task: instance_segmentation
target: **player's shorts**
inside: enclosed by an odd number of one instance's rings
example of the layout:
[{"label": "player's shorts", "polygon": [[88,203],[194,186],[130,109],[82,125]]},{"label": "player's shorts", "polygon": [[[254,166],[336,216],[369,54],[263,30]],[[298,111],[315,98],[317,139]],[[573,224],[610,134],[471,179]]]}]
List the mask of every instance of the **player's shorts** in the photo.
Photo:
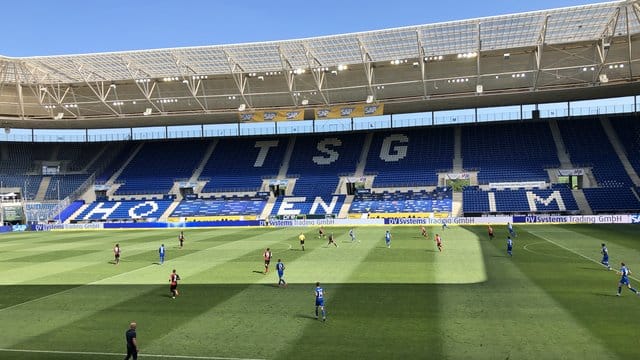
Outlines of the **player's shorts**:
[{"label": "player's shorts", "polygon": [[120,256],[120,254],[115,254],[115,258],[118,259]]},{"label": "player's shorts", "polygon": [[319,299],[317,298],[315,302],[315,306],[324,306],[324,299]]},{"label": "player's shorts", "polygon": [[303,245],[304,245],[305,241],[306,240],[300,240],[300,244]]},{"label": "player's shorts", "polygon": [[507,251],[512,251],[512,247],[507,247]]},{"label": "player's shorts", "polygon": [[264,262],[266,267],[267,266],[270,264],[270,260],[265,260]]},{"label": "player's shorts", "polygon": [[281,279],[284,275],[284,272],[278,272],[279,279],[280,277]]},{"label": "player's shorts", "polygon": [[621,278],[620,283],[622,285],[630,285],[630,282],[628,278]]},{"label": "player's shorts", "polygon": [[175,284],[171,284],[170,286],[170,290],[173,291],[177,289],[177,283]]}]

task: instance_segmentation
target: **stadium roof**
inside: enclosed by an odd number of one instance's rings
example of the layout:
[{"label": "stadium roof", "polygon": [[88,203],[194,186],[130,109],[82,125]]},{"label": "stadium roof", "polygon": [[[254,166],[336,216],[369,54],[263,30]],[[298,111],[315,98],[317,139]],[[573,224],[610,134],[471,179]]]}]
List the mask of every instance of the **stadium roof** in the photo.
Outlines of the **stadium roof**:
[{"label": "stadium roof", "polygon": [[238,109],[311,109],[323,106],[382,101],[387,111],[395,113],[465,107],[545,102],[554,100],[636,94],[638,89],[640,16],[640,0],[612,2],[516,14],[391,29],[285,41],[73,55],[14,58],[0,57],[0,120],[5,127],[100,127],[229,122],[238,121]]}]

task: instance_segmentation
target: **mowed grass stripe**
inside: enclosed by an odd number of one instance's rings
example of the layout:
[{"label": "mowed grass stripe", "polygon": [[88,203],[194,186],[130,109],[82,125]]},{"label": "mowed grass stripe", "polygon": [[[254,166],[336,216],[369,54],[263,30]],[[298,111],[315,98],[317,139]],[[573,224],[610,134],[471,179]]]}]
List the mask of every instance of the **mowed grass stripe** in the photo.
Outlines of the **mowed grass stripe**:
[{"label": "mowed grass stripe", "polygon": [[[361,243],[351,244],[346,228],[327,228],[327,234],[333,233],[339,246],[328,245],[326,238],[318,239],[316,229],[287,229],[286,236],[275,241],[280,241],[277,248],[271,243],[274,256],[269,275],[258,274],[262,267],[261,253],[265,246],[258,247],[252,252],[255,256],[249,261],[221,264],[217,271],[224,272],[220,276],[238,281],[258,283],[264,285],[252,285],[202,314],[149,344],[153,352],[167,352],[167,344],[172,344],[182,353],[202,354],[208,351],[227,356],[257,357],[274,358],[277,354],[288,351],[291,344],[296,343],[299,336],[313,319],[313,291],[315,281],[321,280],[330,298],[341,282],[346,282],[367,256],[370,251],[384,243],[381,237],[372,231],[361,231],[358,235],[363,238]],[[286,265],[285,278],[290,283],[286,289],[276,287],[277,278],[274,266],[279,257]],[[307,238],[304,252],[300,249],[297,237],[303,230]],[[238,339],[248,339],[244,344]],[[213,344],[209,339],[217,339]],[[227,345],[231,343],[235,345],[231,348]]]},{"label": "mowed grass stripe", "polygon": [[442,254],[434,252],[433,236],[428,240],[423,238],[418,227],[390,227],[393,236],[390,249],[386,247],[384,239],[385,228],[356,228],[358,239],[371,248],[359,260],[357,265],[341,282],[324,284],[324,288],[328,293],[326,301],[328,317],[327,324],[313,319],[313,284],[308,285],[306,297],[296,300],[304,302],[303,329],[292,345],[282,349],[274,358],[355,358],[379,359],[400,358],[441,358],[438,324],[426,310],[427,306],[438,307],[438,292],[431,291],[432,285],[424,284],[436,280],[434,258]]},{"label": "mowed grass stripe", "polygon": [[[6,260],[11,258],[15,251],[29,251],[34,248],[45,249],[64,249],[82,246],[87,242],[92,243],[96,238],[94,232],[73,233],[71,237],[62,232],[38,232],[34,235],[29,237],[23,236],[15,237],[11,235],[0,235],[0,260]],[[8,239],[14,239],[15,241],[4,241]]]},{"label": "mowed grass stripe", "polygon": [[[13,306],[6,311],[0,310],[0,330],[9,332],[9,328],[1,329],[13,323],[8,320],[18,318],[25,319],[29,324],[21,329],[21,333],[14,333],[0,340],[1,347],[7,348],[33,337],[46,337],[46,333],[57,339],[51,344],[60,344],[63,339],[59,339],[60,329],[74,323],[84,323],[89,324],[95,322],[91,318],[96,314],[101,314],[105,317],[115,316],[115,309],[125,309],[127,303],[136,302],[133,306],[140,307],[138,302],[143,304],[149,299],[159,299],[167,301],[168,287],[162,286],[99,286],[97,281],[89,286],[80,286],[43,297],[18,306]],[[154,277],[163,279],[160,283],[167,284],[168,272],[156,269],[158,266],[151,264],[113,277],[132,275],[137,272],[147,270],[154,270]],[[83,306],[73,307],[77,298],[89,301]],[[230,246],[228,242],[218,242],[211,247]],[[109,289],[109,294],[95,289]],[[132,319],[121,319],[124,324]],[[109,344],[102,344],[102,349]],[[195,311],[192,306],[189,311]],[[210,249],[206,247],[205,252]],[[128,311],[125,315],[129,316]],[[205,309],[209,306],[205,305]]]},{"label": "mowed grass stripe", "polygon": [[[138,260],[147,265],[158,260],[157,250],[169,232],[155,231],[104,232],[100,233],[94,232],[94,240],[84,242],[80,248],[85,249],[95,249],[93,253],[67,257],[63,261],[52,254],[50,260],[36,264],[4,262],[0,264],[0,268],[7,276],[0,280],[0,284],[17,284],[21,283],[40,284],[60,283],[67,284],[82,284],[96,281],[103,277],[110,277],[120,272],[131,270],[142,265]],[[210,246],[211,239],[221,238],[233,232],[222,231],[212,235],[208,232],[195,232],[189,240],[192,246],[200,241],[207,242],[201,246]],[[105,272],[103,265],[113,261],[113,246],[119,242],[122,250],[121,262],[118,266]],[[185,254],[189,251],[179,252],[169,246],[168,250],[174,258],[181,253]],[[47,254],[51,248],[48,246],[40,251]],[[77,249],[77,244],[70,248]],[[67,245],[59,245],[68,249]],[[64,243],[63,238],[59,242]]]},{"label": "mowed grass stripe", "polygon": [[478,237],[482,247],[485,265],[488,272],[488,282],[466,286],[437,286],[440,300],[438,309],[428,309],[441,315],[439,321],[441,329],[444,357],[454,359],[472,358],[477,359],[575,359],[586,358],[609,359],[616,358],[602,340],[593,334],[567,309],[550,294],[549,290],[533,279],[527,271],[519,266],[522,262],[535,266],[537,274],[549,278],[563,276],[548,266],[548,258],[529,257],[529,253],[522,251],[522,247],[530,241],[524,231],[519,231],[513,259],[506,254],[506,234],[497,231],[496,239],[489,241],[486,237],[486,227],[466,227],[470,235]]},{"label": "mowed grass stripe", "polygon": [[[0,281],[0,285],[28,283],[37,284],[49,284],[48,278],[59,276],[58,283],[62,283],[67,284],[72,283],[81,284],[96,279],[76,279],[72,282],[70,277],[65,278],[62,274],[66,272],[72,272],[77,275],[88,274],[80,269],[88,267],[97,263],[106,264],[113,259],[113,255],[112,248],[115,242],[120,242],[123,249],[122,263],[119,266],[125,267],[125,270],[131,270],[124,266],[126,256],[143,252],[156,251],[151,249],[149,245],[154,236],[153,234],[139,233],[133,234],[119,234],[110,238],[109,242],[97,240],[89,244],[84,244],[83,248],[89,247],[94,248],[94,252],[77,256],[68,257],[61,261],[52,254],[51,258],[47,261],[36,263],[13,263],[9,261],[5,262],[0,267],[3,271],[4,275]],[[137,240],[145,242],[136,242],[135,245],[126,245],[126,242],[133,242]],[[99,243],[104,246],[98,247]]]},{"label": "mowed grass stripe", "polygon": [[[602,266],[600,262],[602,258],[600,251],[602,242],[606,244],[609,252],[609,264],[615,269],[619,269],[621,262],[625,262],[628,267],[640,269],[640,252],[626,244],[619,244],[620,240],[616,236],[612,237],[610,232],[596,234],[599,236],[593,236],[593,232],[587,234],[567,228],[557,228],[545,231],[533,228],[535,229],[527,229],[527,232],[561,249],[585,260]],[[639,282],[640,279],[632,275],[629,277]]]},{"label": "mowed grass stripe", "polygon": [[[94,352],[66,351],[42,350],[16,349],[0,349],[0,352],[12,353],[14,356],[18,354],[40,354],[48,356],[62,356],[66,357],[71,356],[82,356],[87,358],[106,357],[112,358],[113,357],[121,357],[127,355],[124,353]],[[154,358],[183,359],[222,360],[264,360],[262,359],[257,359],[235,358],[211,356],[199,356],[169,355],[143,353],[139,357]]]}]

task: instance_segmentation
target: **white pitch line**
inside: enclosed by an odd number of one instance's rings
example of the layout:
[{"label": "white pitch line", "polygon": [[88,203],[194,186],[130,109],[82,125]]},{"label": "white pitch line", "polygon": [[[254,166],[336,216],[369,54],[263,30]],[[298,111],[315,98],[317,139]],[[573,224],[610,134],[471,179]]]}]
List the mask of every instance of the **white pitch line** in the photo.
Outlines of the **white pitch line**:
[{"label": "white pitch line", "polygon": [[[97,352],[64,351],[48,350],[11,349],[0,348],[0,352],[7,352],[30,353],[52,354],[73,355],[84,355],[88,356],[92,355],[111,356],[119,356],[121,357],[127,354],[121,353]],[[214,360],[263,360],[265,359],[244,358],[209,356],[198,356],[176,355],[148,354],[142,353],[138,356],[142,358],[148,357],[157,358],[191,359]]]},{"label": "white pitch line", "polygon": [[[544,236],[540,235],[537,233],[529,231],[526,231],[542,239],[547,241],[552,244],[557,246],[565,250],[575,254],[585,259],[593,262],[599,265],[603,266],[601,262],[582,254],[576,251],[566,247]],[[628,277],[637,281],[640,281],[640,279],[637,278],[630,275]],[[611,268],[613,269],[617,271],[617,269]]]}]

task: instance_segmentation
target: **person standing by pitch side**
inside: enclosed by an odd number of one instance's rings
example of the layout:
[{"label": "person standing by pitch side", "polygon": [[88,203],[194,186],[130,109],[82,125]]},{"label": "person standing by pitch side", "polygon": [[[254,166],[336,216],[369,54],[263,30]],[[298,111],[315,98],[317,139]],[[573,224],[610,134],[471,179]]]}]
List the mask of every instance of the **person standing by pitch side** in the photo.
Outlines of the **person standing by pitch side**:
[{"label": "person standing by pitch side", "polygon": [[137,337],[136,330],[137,326],[136,322],[131,322],[128,330],[126,331],[125,336],[127,348],[127,354],[125,360],[131,359],[136,360],[139,351],[137,341]]}]

